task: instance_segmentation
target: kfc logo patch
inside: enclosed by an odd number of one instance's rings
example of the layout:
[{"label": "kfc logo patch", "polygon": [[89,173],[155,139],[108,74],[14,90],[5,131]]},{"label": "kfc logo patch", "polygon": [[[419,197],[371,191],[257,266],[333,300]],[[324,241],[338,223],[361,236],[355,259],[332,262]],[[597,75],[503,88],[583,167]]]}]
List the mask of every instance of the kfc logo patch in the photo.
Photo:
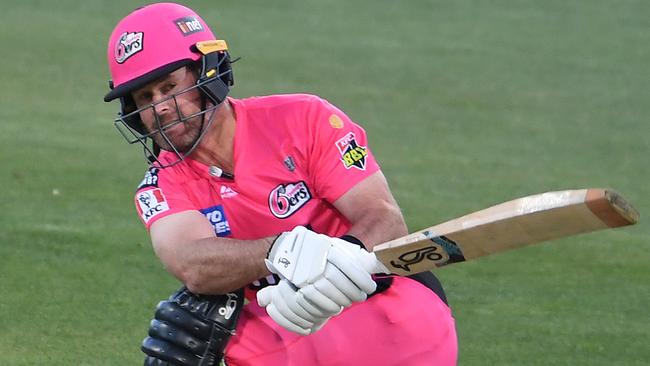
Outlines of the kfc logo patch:
[{"label": "kfc logo patch", "polygon": [[350,132],[342,138],[337,141],[336,145],[342,157],[342,161],[346,169],[354,167],[360,170],[365,170],[366,164],[366,157],[368,154],[367,148],[363,146],[359,146],[356,140],[354,133]]},{"label": "kfc logo patch", "polygon": [[143,50],[143,40],[144,36],[143,32],[124,32],[120,37],[117,42],[115,46],[114,54],[116,62],[120,64],[124,62],[129,58],[134,55]]},{"label": "kfc logo patch", "polygon": [[192,17],[187,17],[176,19],[174,22],[183,35],[186,36],[203,30],[203,27],[199,21],[196,17],[190,16]]},{"label": "kfc logo patch", "polygon": [[301,181],[294,183],[282,184],[274,188],[269,195],[269,207],[273,215],[276,217],[284,219],[290,216],[306,204],[312,197],[310,192],[305,182]]},{"label": "kfc logo patch", "polygon": [[161,189],[156,188],[139,192],[136,196],[136,201],[138,210],[144,222],[147,223],[154,217],[170,209]]},{"label": "kfc logo patch", "polygon": [[213,227],[216,235],[220,237],[224,237],[231,234],[230,226],[225,214],[224,210],[223,205],[218,205],[212,207],[200,210],[201,213],[205,215]]}]

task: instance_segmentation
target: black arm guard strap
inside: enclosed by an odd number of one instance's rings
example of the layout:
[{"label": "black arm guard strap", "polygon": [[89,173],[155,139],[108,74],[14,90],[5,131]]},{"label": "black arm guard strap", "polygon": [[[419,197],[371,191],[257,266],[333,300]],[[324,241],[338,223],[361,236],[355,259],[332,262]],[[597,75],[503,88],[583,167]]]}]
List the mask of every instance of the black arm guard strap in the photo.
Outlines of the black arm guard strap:
[{"label": "black arm guard strap", "polygon": [[196,295],[183,287],[166,300],[160,302],[157,306],[154,318],[151,322],[147,337],[143,340],[141,350],[147,355],[144,362],[144,366],[169,366],[173,365],[188,366],[210,366],[217,365],[222,359],[224,351],[230,337],[234,332],[244,299],[242,290],[222,295]]}]

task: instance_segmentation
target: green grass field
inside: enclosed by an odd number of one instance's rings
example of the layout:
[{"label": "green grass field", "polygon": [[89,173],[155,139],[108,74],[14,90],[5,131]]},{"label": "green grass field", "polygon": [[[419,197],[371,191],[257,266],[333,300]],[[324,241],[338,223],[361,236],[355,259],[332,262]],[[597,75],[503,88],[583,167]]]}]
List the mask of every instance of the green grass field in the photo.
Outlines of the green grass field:
[{"label": "green grass field", "polygon": [[[456,1],[295,1],[187,1],[229,44],[233,55],[243,58],[236,64],[234,96],[302,92],[320,94],[339,106],[368,130],[371,147],[382,165],[411,229],[416,230],[508,199],[549,190],[588,187],[615,187],[643,214],[639,226],[600,232],[556,241],[439,270],[457,321],[461,365],[647,365],[650,358],[650,318],[647,311],[650,300],[650,201],[649,167],[650,147],[650,80],[647,73],[650,56],[650,2],[640,0]],[[0,16],[0,146],[0,205],[0,365],[135,365],[143,362],[139,347],[156,303],[179,286],[158,262],[133,208],[132,195],[145,169],[140,149],[127,145],[111,125],[118,107],[101,101],[107,89],[106,42],[114,24],[139,3],[128,1],[25,1],[4,2]]]}]

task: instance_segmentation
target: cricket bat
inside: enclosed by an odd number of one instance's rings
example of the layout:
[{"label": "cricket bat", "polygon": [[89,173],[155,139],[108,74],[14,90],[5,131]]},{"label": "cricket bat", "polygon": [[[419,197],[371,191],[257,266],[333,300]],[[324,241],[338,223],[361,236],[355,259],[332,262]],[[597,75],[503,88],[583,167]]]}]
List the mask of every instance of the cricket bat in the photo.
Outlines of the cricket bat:
[{"label": "cricket bat", "polygon": [[410,275],[444,266],[510,250],[540,242],[603,229],[632,225],[638,221],[639,213],[620,195],[609,189],[590,188],[586,189],[557,191],[538,194],[512,200],[475,212],[375,246],[373,250],[379,260],[393,273],[403,275]]}]

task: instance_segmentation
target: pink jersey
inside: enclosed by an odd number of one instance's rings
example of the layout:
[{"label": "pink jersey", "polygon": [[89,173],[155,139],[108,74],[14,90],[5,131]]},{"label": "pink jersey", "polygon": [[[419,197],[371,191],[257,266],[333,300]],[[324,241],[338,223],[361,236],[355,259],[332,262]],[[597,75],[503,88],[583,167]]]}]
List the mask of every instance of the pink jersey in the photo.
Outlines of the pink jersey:
[{"label": "pink jersey", "polygon": [[[241,239],[254,239],[275,235],[299,225],[309,225],[314,231],[338,237],[348,231],[350,224],[332,205],[335,201],[358,183],[380,169],[368,148],[365,131],[333,105],[315,96],[298,94],[236,99],[229,98],[236,115],[236,130],[234,142],[234,179],[216,177],[215,169],[190,159],[164,169],[149,168],[135,196],[136,207],[146,227],[162,217],[187,210],[201,211],[212,225],[217,236]],[[244,307],[237,329],[226,350],[226,363],[233,366],[370,365],[455,365],[457,349],[454,322],[450,309],[431,291],[415,281],[405,278],[396,278],[392,286],[385,292],[348,308],[332,319],[318,332],[304,337],[285,330],[272,320],[247,292],[251,302]],[[163,151],[158,158],[164,163],[175,161],[175,155]]]},{"label": "pink jersey", "polygon": [[305,337],[288,331],[275,323],[255,302],[245,306],[239,320],[235,334],[231,339],[226,349],[225,364],[229,366],[315,366],[320,365],[335,366],[364,365],[381,366],[455,366],[457,362],[457,339],[454,320],[450,310],[437,295],[417,282],[404,277],[396,277],[393,284],[388,290],[361,303],[356,303],[328,321],[322,329]]},{"label": "pink jersey", "polygon": [[[147,229],[155,221],[168,215],[188,210],[197,210],[204,214],[213,226],[217,236],[241,239],[256,239],[278,234],[299,225],[310,226],[312,230],[332,236],[340,236],[347,232],[350,224],[331,204],[360,181],[379,170],[378,165],[367,147],[366,132],[340,110],[326,101],[313,95],[297,94],[236,99],[229,98],[236,115],[236,129],[234,141],[234,180],[214,176],[214,168],[190,159],[164,169],[149,168],[135,196],[136,207]],[[174,161],[176,155],[163,151],[158,158],[164,163]]]}]

